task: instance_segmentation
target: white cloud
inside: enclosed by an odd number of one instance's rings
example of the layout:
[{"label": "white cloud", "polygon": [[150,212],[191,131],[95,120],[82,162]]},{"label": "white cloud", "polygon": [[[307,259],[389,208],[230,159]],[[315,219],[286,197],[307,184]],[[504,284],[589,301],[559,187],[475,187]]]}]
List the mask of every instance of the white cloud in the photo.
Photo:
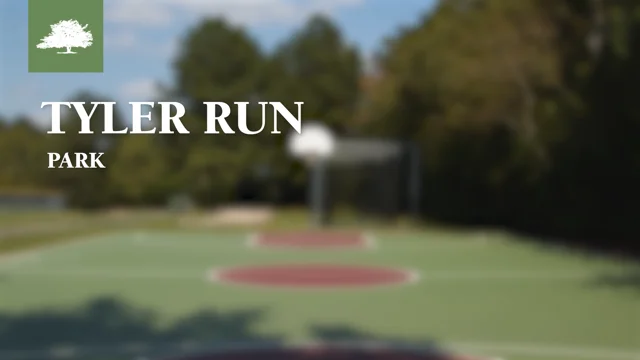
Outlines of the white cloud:
[{"label": "white cloud", "polygon": [[329,14],[340,8],[362,5],[365,0],[271,0],[116,0],[107,12],[107,18],[110,22],[135,24],[142,26],[157,26],[166,25],[174,18],[182,16],[220,16],[235,24],[249,26],[272,24],[290,24],[302,21],[311,14],[319,12]]},{"label": "white cloud", "polygon": [[120,23],[140,25],[166,25],[171,21],[172,15],[167,7],[163,5],[163,0],[115,0],[108,3],[111,5],[106,8],[106,12],[105,16],[108,21],[116,23]]},{"label": "white cloud", "polygon": [[159,91],[157,83],[152,79],[137,79],[124,84],[120,89],[120,93],[124,100],[128,102],[131,101],[154,101],[158,95]]}]

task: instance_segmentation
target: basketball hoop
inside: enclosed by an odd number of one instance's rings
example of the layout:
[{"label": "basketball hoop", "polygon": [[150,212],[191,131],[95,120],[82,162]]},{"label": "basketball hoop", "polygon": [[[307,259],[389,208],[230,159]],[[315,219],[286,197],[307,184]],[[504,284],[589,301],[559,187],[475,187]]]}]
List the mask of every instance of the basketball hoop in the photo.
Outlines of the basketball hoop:
[{"label": "basketball hoop", "polygon": [[336,145],[335,137],[329,128],[321,123],[317,122],[305,122],[302,126],[301,133],[292,133],[287,140],[287,149],[292,157],[302,159],[311,170],[311,175],[309,189],[309,198],[312,211],[314,215],[312,219],[313,226],[322,226],[325,221],[326,210],[324,204],[326,161],[331,158],[335,151]]},{"label": "basketball hoop", "polygon": [[329,159],[334,153],[336,145],[334,136],[330,129],[323,124],[318,122],[308,122],[303,124],[301,133],[294,133],[289,136],[287,146],[290,155],[296,158],[301,159],[308,164],[313,164],[323,160]]}]

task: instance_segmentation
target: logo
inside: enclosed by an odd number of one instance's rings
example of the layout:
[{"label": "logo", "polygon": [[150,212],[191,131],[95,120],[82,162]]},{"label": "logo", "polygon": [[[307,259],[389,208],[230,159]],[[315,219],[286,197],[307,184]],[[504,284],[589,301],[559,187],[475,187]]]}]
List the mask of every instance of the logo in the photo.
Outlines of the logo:
[{"label": "logo", "polygon": [[51,33],[42,39],[42,42],[37,45],[37,49],[66,48],[66,52],[59,52],[56,54],[78,54],[70,50],[76,47],[86,48],[92,46],[93,42],[93,37],[90,31],[85,30],[88,25],[82,26],[80,24],[77,20],[63,20],[51,26]]},{"label": "logo", "polygon": [[103,72],[103,59],[104,55],[103,36],[103,0],[29,0],[29,72]]}]

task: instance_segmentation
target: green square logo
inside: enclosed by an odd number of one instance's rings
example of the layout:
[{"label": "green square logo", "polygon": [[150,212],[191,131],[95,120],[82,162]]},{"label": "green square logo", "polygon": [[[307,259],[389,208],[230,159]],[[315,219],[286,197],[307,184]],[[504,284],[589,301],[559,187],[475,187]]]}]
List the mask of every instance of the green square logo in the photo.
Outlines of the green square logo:
[{"label": "green square logo", "polygon": [[29,0],[28,14],[28,64],[29,72],[48,72],[52,73],[69,72],[103,72],[104,39],[103,32],[103,0]]}]

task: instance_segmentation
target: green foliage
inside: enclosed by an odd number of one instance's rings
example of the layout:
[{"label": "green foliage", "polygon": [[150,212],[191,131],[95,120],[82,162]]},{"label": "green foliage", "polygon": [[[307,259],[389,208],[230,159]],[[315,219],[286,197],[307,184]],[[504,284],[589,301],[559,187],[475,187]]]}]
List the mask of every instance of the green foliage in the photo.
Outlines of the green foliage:
[{"label": "green foliage", "polygon": [[31,124],[25,119],[17,119],[11,123],[3,122],[2,128],[0,128],[0,187],[23,188],[45,187],[44,176],[47,164],[46,152],[49,151],[50,141]]},{"label": "green foliage", "polygon": [[[42,151],[39,155],[43,162],[47,160],[43,155],[47,152],[69,153],[82,152],[106,152],[101,158],[102,163],[110,164],[121,139],[123,135],[110,135],[106,136],[101,134],[104,129],[104,112],[97,108],[91,119],[90,129],[93,134],[79,134],[81,127],[80,116],[74,111],[67,111],[63,113],[61,129],[67,133],[63,135],[46,135],[51,142],[46,151]],[[68,196],[68,200],[71,205],[79,206],[85,208],[96,208],[105,206],[111,203],[112,192],[107,169],[48,169],[46,180],[48,185],[61,190]],[[82,92],[70,100],[74,102],[85,102],[85,111],[89,114],[94,106],[90,102],[104,102],[109,100],[103,96],[87,92]],[[114,115],[114,129],[120,129],[125,125],[122,116],[116,111]],[[108,141],[109,148],[103,147],[108,143],[104,141]]]},{"label": "green foliage", "polygon": [[[362,68],[357,50],[346,43],[339,30],[329,19],[321,16],[314,16],[277,49],[268,62],[266,76],[267,82],[266,97],[289,104],[298,101],[304,101],[304,120],[320,120],[327,124],[337,133],[353,132],[357,127],[353,121],[360,99],[360,83]],[[277,178],[276,194],[294,193],[305,186],[305,172],[299,164],[292,163],[284,154],[284,137],[272,138],[268,141],[274,149],[272,155],[267,157],[266,162],[271,165]]]},{"label": "green foliage", "polygon": [[436,217],[467,222],[501,223],[557,233],[595,235],[636,233],[631,209],[640,198],[635,190],[639,179],[640,143],[640,116],[636,106],[632,104],[640,65],[637,52],[639,35],[638,3],[625,1],[533,0],[487,0],[474,2],[454,1],[441,2],[436,11],[414,28],[407,30],[390,40],[380,59],[381,74],[367,96],[370,100],[366,130],[371,133],[386,134],[420,143],[427,170],[425,211]]},{"label": "green foliage", "polygon": [[[202,109],[201,103],[207,101],[219,101],[230,102],[248,100],[251,95],[255,93],[259,78],[259,73],[263,65],[263,58],[257,46],[244,30],[233,27],[222,20],[206,20],[190,31],[184,40],[184,44],[175,63],[177,92],[188,100],[193,109]],[[198,114],[205,117],[203,112]]]},{"label": "green foliage", "polygon": [[305,118],[321,120],[329,124],[338,130],[349,127],[348,120],[352,118],[359,97],[360,69],[359,55],[355,49],[346,44],[338,28],[325,18],[318,16],[313,18],[288,41],[281,45],[276,52],[273,59],[274,79],[270,83],[270,97],[277,99],[286,99],[286,103],[297,101],[305,101]]},{"label": "green foliage", "polygon": [[162,156],[158,156],[162,150],[157,144],[153,136],[130,136],[123,137],[119,145],[114,152],[114,157],[108,167],[109,184],[115,196],[121,201],[128,204],[142,205],[147,204],[163,204],[166,199],[166,193],[170,184],[160,180],[166,178],[168,170]]},{"label": "green foliage", "polygon": [[[266,114],[266,131],[256,136],[205,135],[207,101],[280,101],[286,104],[304,100],[304,119],[322,119],[340,133],[378,135],[417,143],[421,148],[425,172],[423,208],[426,216],[464,222],[502,224],[558,234],[589,235],[637,235],[634,209],[640,198],[635,188],[640,181],[640,108],[637,104],[637,82],[640,77],[640,2],[627,0],[443,0],[415,26],[404,29],[388,39],[377,60],[378,72],[363,74],[359,53],[345,41],[340,31],[328,18],[314,16],[271,54],[265,54],[244,30],[217,19],[205,20],[187,32],[174,65],[176,86],[167,93],[188,106],[183,120],[191,135],[111,136],[111,148],[105,156],[106,170],[44,171],[44,152],[93,151],[101,139],[96,135],[77,135],[80,122],[76,115],[65,117],[66,136],[46,136],[24,121],[0,124],[0,186],[52,187],[66,192],[75,206],[94,207],[120,203],[143,205],[165,203],[176,194],[185,194],[204,206],[238,199],[242,183],[260,190],[259,201],[303,202],[306,172],[284,154],[284,137],[270,135],[274,115]],[[257,129],[262,122],[260,106],[249,108],[250,129]],[[78,94],[79,100],[103,99],[94,94]],[[257,177],[256,167],[269,170]],[[234,126],[237,120],[234,114],[227,119]],[[98,113],[92,123],[103,123]]]}]

